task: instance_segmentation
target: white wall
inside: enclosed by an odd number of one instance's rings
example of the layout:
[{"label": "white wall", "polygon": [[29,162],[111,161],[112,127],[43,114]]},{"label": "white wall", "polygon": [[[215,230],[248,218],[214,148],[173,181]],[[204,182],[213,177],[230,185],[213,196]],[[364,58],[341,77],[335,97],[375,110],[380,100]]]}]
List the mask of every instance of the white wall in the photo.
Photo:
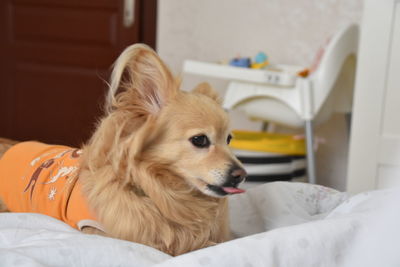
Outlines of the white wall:
[{"label": "white wall", "polygon": [[[238,55],[253,57],[259,50],[267,53],[272,63],[287,64],[309,66],[316,52],[319,48],[335,30],[348,23],[360,21],[362,6],[362,0],[216,0],[159,0],[157,48],[160,55],[177,75],[181,72],[182,64],[185,59],[194,59],[209,61],[227,60]],[[348,136],[345,130],[345,124],[343,116],[334,116],[330,121],[317,129],[317,134],[327,139],[327,143],[318,153],[318,183],[342,190],[345,190],[345,180]],[[185,75],[183,81],[183,89],[192,89],[196,83],[207,80],[223,95],[227,82],[189,75]],[[231,112],[233,128],[260,129],[260,123],[252,122],[239,112]]]}]

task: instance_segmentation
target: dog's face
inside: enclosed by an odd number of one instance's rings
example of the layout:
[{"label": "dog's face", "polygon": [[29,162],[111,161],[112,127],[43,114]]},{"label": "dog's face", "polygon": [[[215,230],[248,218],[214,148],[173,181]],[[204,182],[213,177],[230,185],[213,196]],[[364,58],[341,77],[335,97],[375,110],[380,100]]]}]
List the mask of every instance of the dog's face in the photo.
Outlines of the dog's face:
[{"label": "dog's face", "polygon": [[237,188],[244,179],[246,174],[241,164],[231,152],[228,145],[232,137],[229,130],[229,119],[227,114],[221,107],[216,95],[210,87],[206,84],[202,84],[190,93],[180,92],[164,107],[160,114],[158,122],[163,130],[163,134],[159,135],[161,139],[155,148],[157,157],[167,162],[169,161],[173,170],[202,192],[208,195],[220,197],[229,194],[244,192]]},{"label": "dog's face", "polygon": [[[139,158],[168,166],[168,170],[205,194],[216,197],[220,197],[230,194],[245,192],[237,187],[245,180],[246,173],[241,164],[231,152],[228,146],[231,138],[228,115],[222,108],[218,96],[208,84],[201,84],[190,92],[179,91],[179,85],[173,77],[168,69],[153,51],[143,46],[134,46],[130,52],[124,55],[125,51],[116,63],[116,67],[118,71],[118,64],[123,64],[123,68],[129,67],[130,81],[125,86],[125,91],[115,97],[117,89],[111,86],[110,102],[117,109],[123,107],[142,119],[146,119],[144,123],[136,133],[134,148]],[[117,75],[115,68],[113,76]]]}]

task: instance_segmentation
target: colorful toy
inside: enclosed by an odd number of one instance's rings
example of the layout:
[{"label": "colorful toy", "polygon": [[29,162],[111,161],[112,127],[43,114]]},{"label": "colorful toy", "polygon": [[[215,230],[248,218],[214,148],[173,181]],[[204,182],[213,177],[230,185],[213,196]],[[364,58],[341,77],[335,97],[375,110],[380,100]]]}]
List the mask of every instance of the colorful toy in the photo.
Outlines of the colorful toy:
[{"label": "colorful toy", "polygon": [[250,58],[246,57],[236,57],[229,61],[229,65],[231,66],[256,69],[261,69],[268,65],[269,65],[268,58],[268,57],[265,53],[261,52],[259,52],[254,58],[254,62],[252,63]]},{"label": "colorful toy", "polygon": [[237,57],[233,59],[229,62],[230,67],[231,66],[240,67],[249,68],[251,63],[251,62],[250,58],[243,58]]},{"label": "colorful toy", "polygon": [[254,59],[254,63],[251,64],[251,68],[254,69],[259,69],[263,68],[269,64],[268,60],[268,56],[264,53],[262,52],[258,52]]},{"label": "colorful toy", "polygon": [[308,77],[310,73],[310,69],[306,68],[302,70],[297,73],[297,75],[304,78]]}]

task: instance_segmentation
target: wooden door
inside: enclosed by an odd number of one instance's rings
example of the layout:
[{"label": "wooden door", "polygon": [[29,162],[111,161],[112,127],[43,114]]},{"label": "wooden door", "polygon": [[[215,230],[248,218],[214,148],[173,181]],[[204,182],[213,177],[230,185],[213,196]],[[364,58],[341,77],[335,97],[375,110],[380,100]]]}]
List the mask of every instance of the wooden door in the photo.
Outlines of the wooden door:
[{"label": "wooden door", "polygon": [[[1,0],[0,6],[0,136],[20,140],[39,140],[44,142],[79,146],[91,135],[96,121],[101,116],[106,87],[111,65],[122,50],[127,46],[136,42],[146,42],[154,47],[155,29],[156,0],[133,0],[134,6],[124,8],[125,0]],[[127,8],[132,8],[134,17],[133,25],[124,25],[123,15]]]}]

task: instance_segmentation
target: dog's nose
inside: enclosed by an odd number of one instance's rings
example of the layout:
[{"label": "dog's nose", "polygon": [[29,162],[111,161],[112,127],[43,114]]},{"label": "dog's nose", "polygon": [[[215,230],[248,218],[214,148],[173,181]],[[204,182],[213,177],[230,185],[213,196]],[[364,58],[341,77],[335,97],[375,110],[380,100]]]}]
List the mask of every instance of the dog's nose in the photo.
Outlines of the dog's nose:
[{"label": "dog's nose", "polygon": [[233,168],[230,174],[230,176],[234,183],[238,184],[243,181],[246,177],[247,175],[246,171],[242,168],[238,167],[234,168]]}]

